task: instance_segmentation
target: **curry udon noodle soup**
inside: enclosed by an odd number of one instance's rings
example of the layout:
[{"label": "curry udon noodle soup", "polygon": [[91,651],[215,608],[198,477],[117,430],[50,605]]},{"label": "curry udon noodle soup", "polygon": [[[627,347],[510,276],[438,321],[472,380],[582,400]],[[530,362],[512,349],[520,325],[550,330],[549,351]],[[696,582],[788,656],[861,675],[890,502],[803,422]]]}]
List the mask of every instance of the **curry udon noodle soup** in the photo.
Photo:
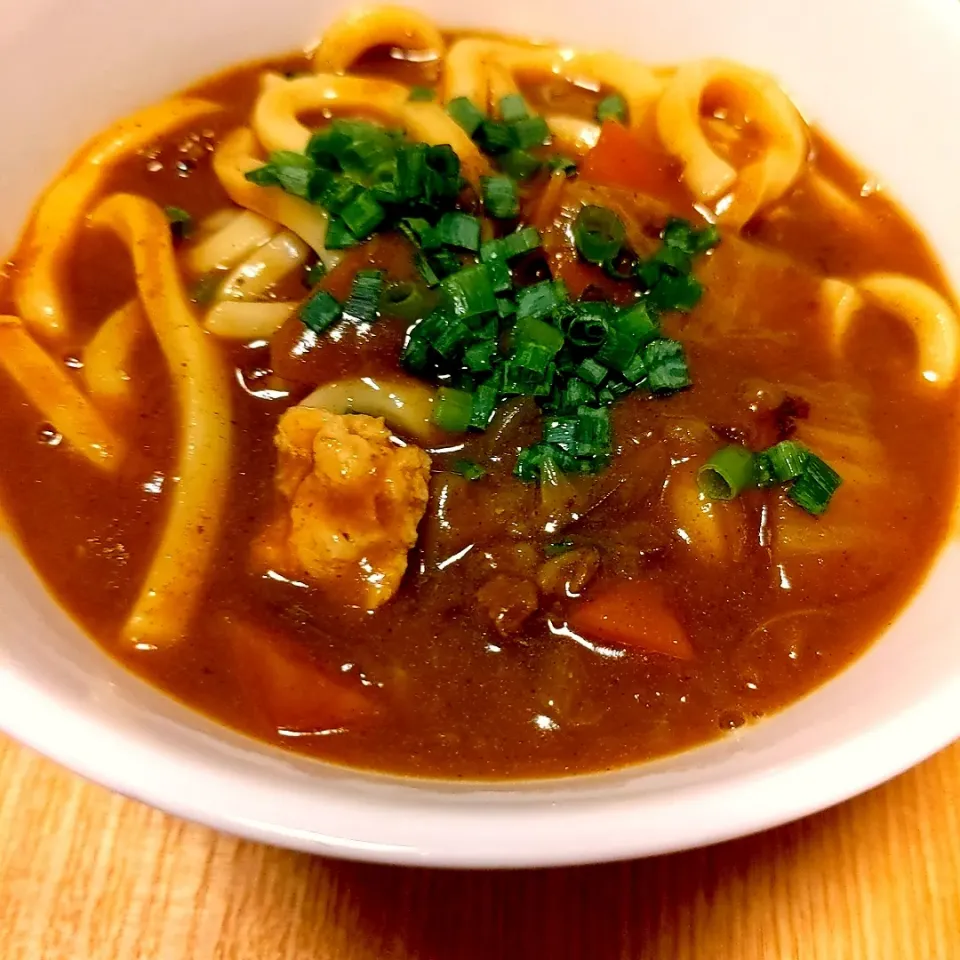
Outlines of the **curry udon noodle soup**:
[{"label": "curry udon noodle soup", "polygon": [[85,146],[42,197],[4,274],[0,330],[5,450],[0,476],[4,509],[25,551],[62,604],[111,655],[179,699],[257,738],[343,764],[422,776],[485,778],[559,775],[609,769],[693,746],[785,706],[851,662],[891,620],[921,580],[945,534],[956,482],[957,319],[943,279],[923,240],[881,190],[815,131],[768,76],[720,59],[657,69],[619,56],[441,31],[417,12],[382,7],[339,19],[309,55],[241,66],[119,122]]}]

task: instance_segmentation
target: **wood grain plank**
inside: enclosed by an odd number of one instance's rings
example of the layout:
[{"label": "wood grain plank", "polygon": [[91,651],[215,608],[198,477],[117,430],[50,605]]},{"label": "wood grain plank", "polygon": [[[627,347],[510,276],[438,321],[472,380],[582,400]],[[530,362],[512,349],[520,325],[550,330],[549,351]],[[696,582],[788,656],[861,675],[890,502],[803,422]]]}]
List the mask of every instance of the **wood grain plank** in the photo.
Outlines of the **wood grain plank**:
[{"label": "wood grain plank", "polygon": [[960,743],[886,786],[824,813],[765,834],[682,854],[629,863],[578,868],[498,873],[443,872],[337,862],[243,842],[175,819],[86,783],[10,741],[0,739],[0,952],[4,960],[435,960],[819,960],[953,960],[960,957]]}]

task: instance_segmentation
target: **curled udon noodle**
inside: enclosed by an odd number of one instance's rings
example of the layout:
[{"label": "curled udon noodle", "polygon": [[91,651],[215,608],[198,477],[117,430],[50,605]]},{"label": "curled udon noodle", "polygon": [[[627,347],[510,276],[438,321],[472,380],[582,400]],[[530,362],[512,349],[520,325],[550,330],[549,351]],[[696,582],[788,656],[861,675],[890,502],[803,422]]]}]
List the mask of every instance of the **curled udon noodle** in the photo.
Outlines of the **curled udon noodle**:
[{"label": "curled udon noodle", "polygon": [[147,329],[147,322],[139,299],[132,299],[111,313],[83,348],[83,376],[88,395],[109,412],[118,413],[129,407],[133,399],[133,382],[130,370],[130,363],[135,346]]},{"label": "curled udon noodle", "polygon": [[256,156],[256,142],[252,132],[247,128],[239,128],[226,136],[214,153],[213,164],[215,173],[231,200],[266,219],[277,222],[296,234],[310,246],[329,270],[335,267],[341,258],[340,253],[326,249],[325,242],[329,219],[323,208],[286,193],[278,187],[265,187],[256,185],[245,179],[245,173],[262,165],[263,161]]},{"label": "curled udon noodle", "polygon": [[918,371],[923,383],[935,388],[944,388],[954,383],[960,366],[960,347],[957,315],[945,298],[923,282],[904,275],[885,273],[874,273],[857,280],[855,294],[847,292],[845,298],[837,301],[833,316],[833,342],[840,351],[852,321],[861,307],[871,303],[895,316],[909,328],[915,338],[918,354]]},{"label": "curled udon noodle", "polygon": [[365,53],[375,47],[387,46],[415,52],[418,60],[436,59],[443,56],[445,45],[442,35],[433,22],[421,13],[404,7],[386,5],[369,8],[363,7],[348,12],[328,27],[312,55],[313,68],[319,72],[344,72]]},{"label": "curled udon noodle", "polygon": [[182,259],[187,270],[195,274],[231,268],[242,258],[271,239],[277,232],[278,226],[275,222],[248,210],[234,210],[212,216],[200,224],[198,236],[192,240]]},{"label": "curled udon noodle", "polygon": [[102,188],[105,177],[116,163],[177,128],[221,110],[219,105],[204,100],[186,97],[163,101],[120,121],[90,143],[75,159],[68,170],[44,196],[36,209],[28,227],[20,261],[20,273],[14,290],[17,309],[33,331],[48,337],[63,337],[69,332],[70,325],[61,292],[60,277],[63,263],[92,200]]},{"label": "curled udon noodle", "polygon": [[243,340],[269,339],[295,311],[300,301],[293,300],[283,301],[262,299],[272,287],[294,270],[303,266],[307,258],[308,248],[295,234],[287,230],[282,230],[256,249],[230,272],[220,285],[217,302],[208,312],[204,322],[204,328],[222,337]]},{"label": "curled udon noodle", "polygon": [[387,425],[405,435],[425,444],[436,442],[443,436],[431,420],[435,391],[424,384],[407,378],[378,379],[364,378],[338,381],[320,386],[302,401],[300,405],[324,409],[336,414],[362,414],[383,419]]},{"label": "curled udon noodle", "polygon": [[[657,106],[656,118],[659,135],[664,147],[683,163],[683,178],[696,200],[702,203],[720,201],[717,206],[718,219],[736,226],[742,225],[760,208],[782,197],[801,173],[808,154],[806,127],[796,108],[772,79],[764,74],[725,60],[703,60],[682,65],[668,82]],[[709,89],[723,83],[751,123],[758,124],[765,141],[759,159],[749,162],[739,171],[715,151],[704,131],[701,116],[702,103]]]},{"label": "curled udon noodle", "polygon": [[432,144],[448,144],[459,156],[465,178],[475,182],[482,175],[490,172],[489,164],[477,147],[460,127],[437,104],[409,102],[409,90],[403,85],[385,80],[320,74],[310,77],[299,77],[287,80],[269,74],[253,110],[252,126],[263,147],[268,150],[304,151],[313,132],[298,117],[305,112],[326,109],[338,112],[371,113],[404,129],[411,138]]},{"label": "curled udon noodle", "polygon": [[[550,47],[474,38],[468,38],[452,44],[445,62],[444,96],[447,101],[465,96],[487,112],[497,111],[502,97],[520,92],[521,79],[539,80],[558,79],[617,90],[625,99],[628,109],[628,123],[636,128],[641,124],[663,89],[663,81],[648,67],[634,60],[610,53],[578,52]],[[599,135],[597,124],[560,114],[545,116],[552,134],[560,145],[577,153],[583,153],[595,144]]]},{"label": "curled udon noodle", "polygon": [[140,301],[167,363],[176,400],[178,444],[168,511],[160,542],[122,634],[126,642],[157,647],[166,646],[181,639],[196,608],[219,535],[230,470],[231,434],[231,411],[228,373],[211,339],[200,329],[181,283],[166,218],[160,208],[145,198],[118,193],[101,202],[91,214],[92,225],[113,230],[130,249]]},{"label": "curled udon noodle", "polygon": [[32,337],[18,317],[0,315],[0,364],[23,391],[30,402],[63,438],[69,446],[100,469],[111,471],[119,467],[122,451],[122,441],[70,378],[65,366],[56,362]]}]

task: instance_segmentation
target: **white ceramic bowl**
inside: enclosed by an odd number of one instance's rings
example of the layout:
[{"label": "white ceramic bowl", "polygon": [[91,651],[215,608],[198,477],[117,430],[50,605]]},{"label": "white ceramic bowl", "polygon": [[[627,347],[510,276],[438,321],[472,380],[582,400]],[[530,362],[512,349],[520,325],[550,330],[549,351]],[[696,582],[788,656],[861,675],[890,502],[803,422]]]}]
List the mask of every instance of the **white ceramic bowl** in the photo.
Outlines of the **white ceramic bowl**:
[{"label": "white ceramic bowl", "polygon": [[[773,718],[704,748],[624,772],[565,781],[482,787],[407,781],[356,773],[285,755],[218,727],[160,694],[113,663],[53,604],[12,543],[0,540],[0,728],[85,776],[181,816],[260,840],[343,857],[427,865],[520,866],[595,861],[659,853],[730,838],[808,814],[880,783],[960,736],[960,635],[956,615],[960,545],[951,537],[921,592],[883,638],[856,664],[810,696]],[[960,6],[953,0],[509,0],[468,5],[449,0],[431,0],[422,5],[441,21],[612,48],[655,62],[718,54],[775,72],[803,110],[878,174],[918,220],[956,281],[960,275],[960,236],[955,190],[960,150]],[[303,46],[342,5],[318,0],[84,0],[0,0],[0,131],[0,252],[10,248],[34,198],[81,141],[118,116],[235,61]]]}]

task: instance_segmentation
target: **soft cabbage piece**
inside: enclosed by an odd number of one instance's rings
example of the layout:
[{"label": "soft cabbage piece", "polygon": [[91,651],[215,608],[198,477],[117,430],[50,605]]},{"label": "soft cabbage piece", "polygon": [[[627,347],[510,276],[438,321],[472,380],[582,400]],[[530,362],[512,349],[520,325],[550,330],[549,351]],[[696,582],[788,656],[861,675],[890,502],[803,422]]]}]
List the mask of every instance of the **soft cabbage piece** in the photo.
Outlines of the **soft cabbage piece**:
[{"label": "soft cabbage piece", "polygon": [[407,553],[416,541],[418,526],[427,504],[430,457],[418,447],[400,444],[386,428],[382,419],[360,414],[341,415],[322,409],[296,406],[283,413],[274,439],[278,453],[276,485],[283,502],[283,513],[265,534],[261,557],[271,568],[289,576],[302,577],[327,591],[340,602],[374,610],[391,598],[398,588],[407,564]]}]

